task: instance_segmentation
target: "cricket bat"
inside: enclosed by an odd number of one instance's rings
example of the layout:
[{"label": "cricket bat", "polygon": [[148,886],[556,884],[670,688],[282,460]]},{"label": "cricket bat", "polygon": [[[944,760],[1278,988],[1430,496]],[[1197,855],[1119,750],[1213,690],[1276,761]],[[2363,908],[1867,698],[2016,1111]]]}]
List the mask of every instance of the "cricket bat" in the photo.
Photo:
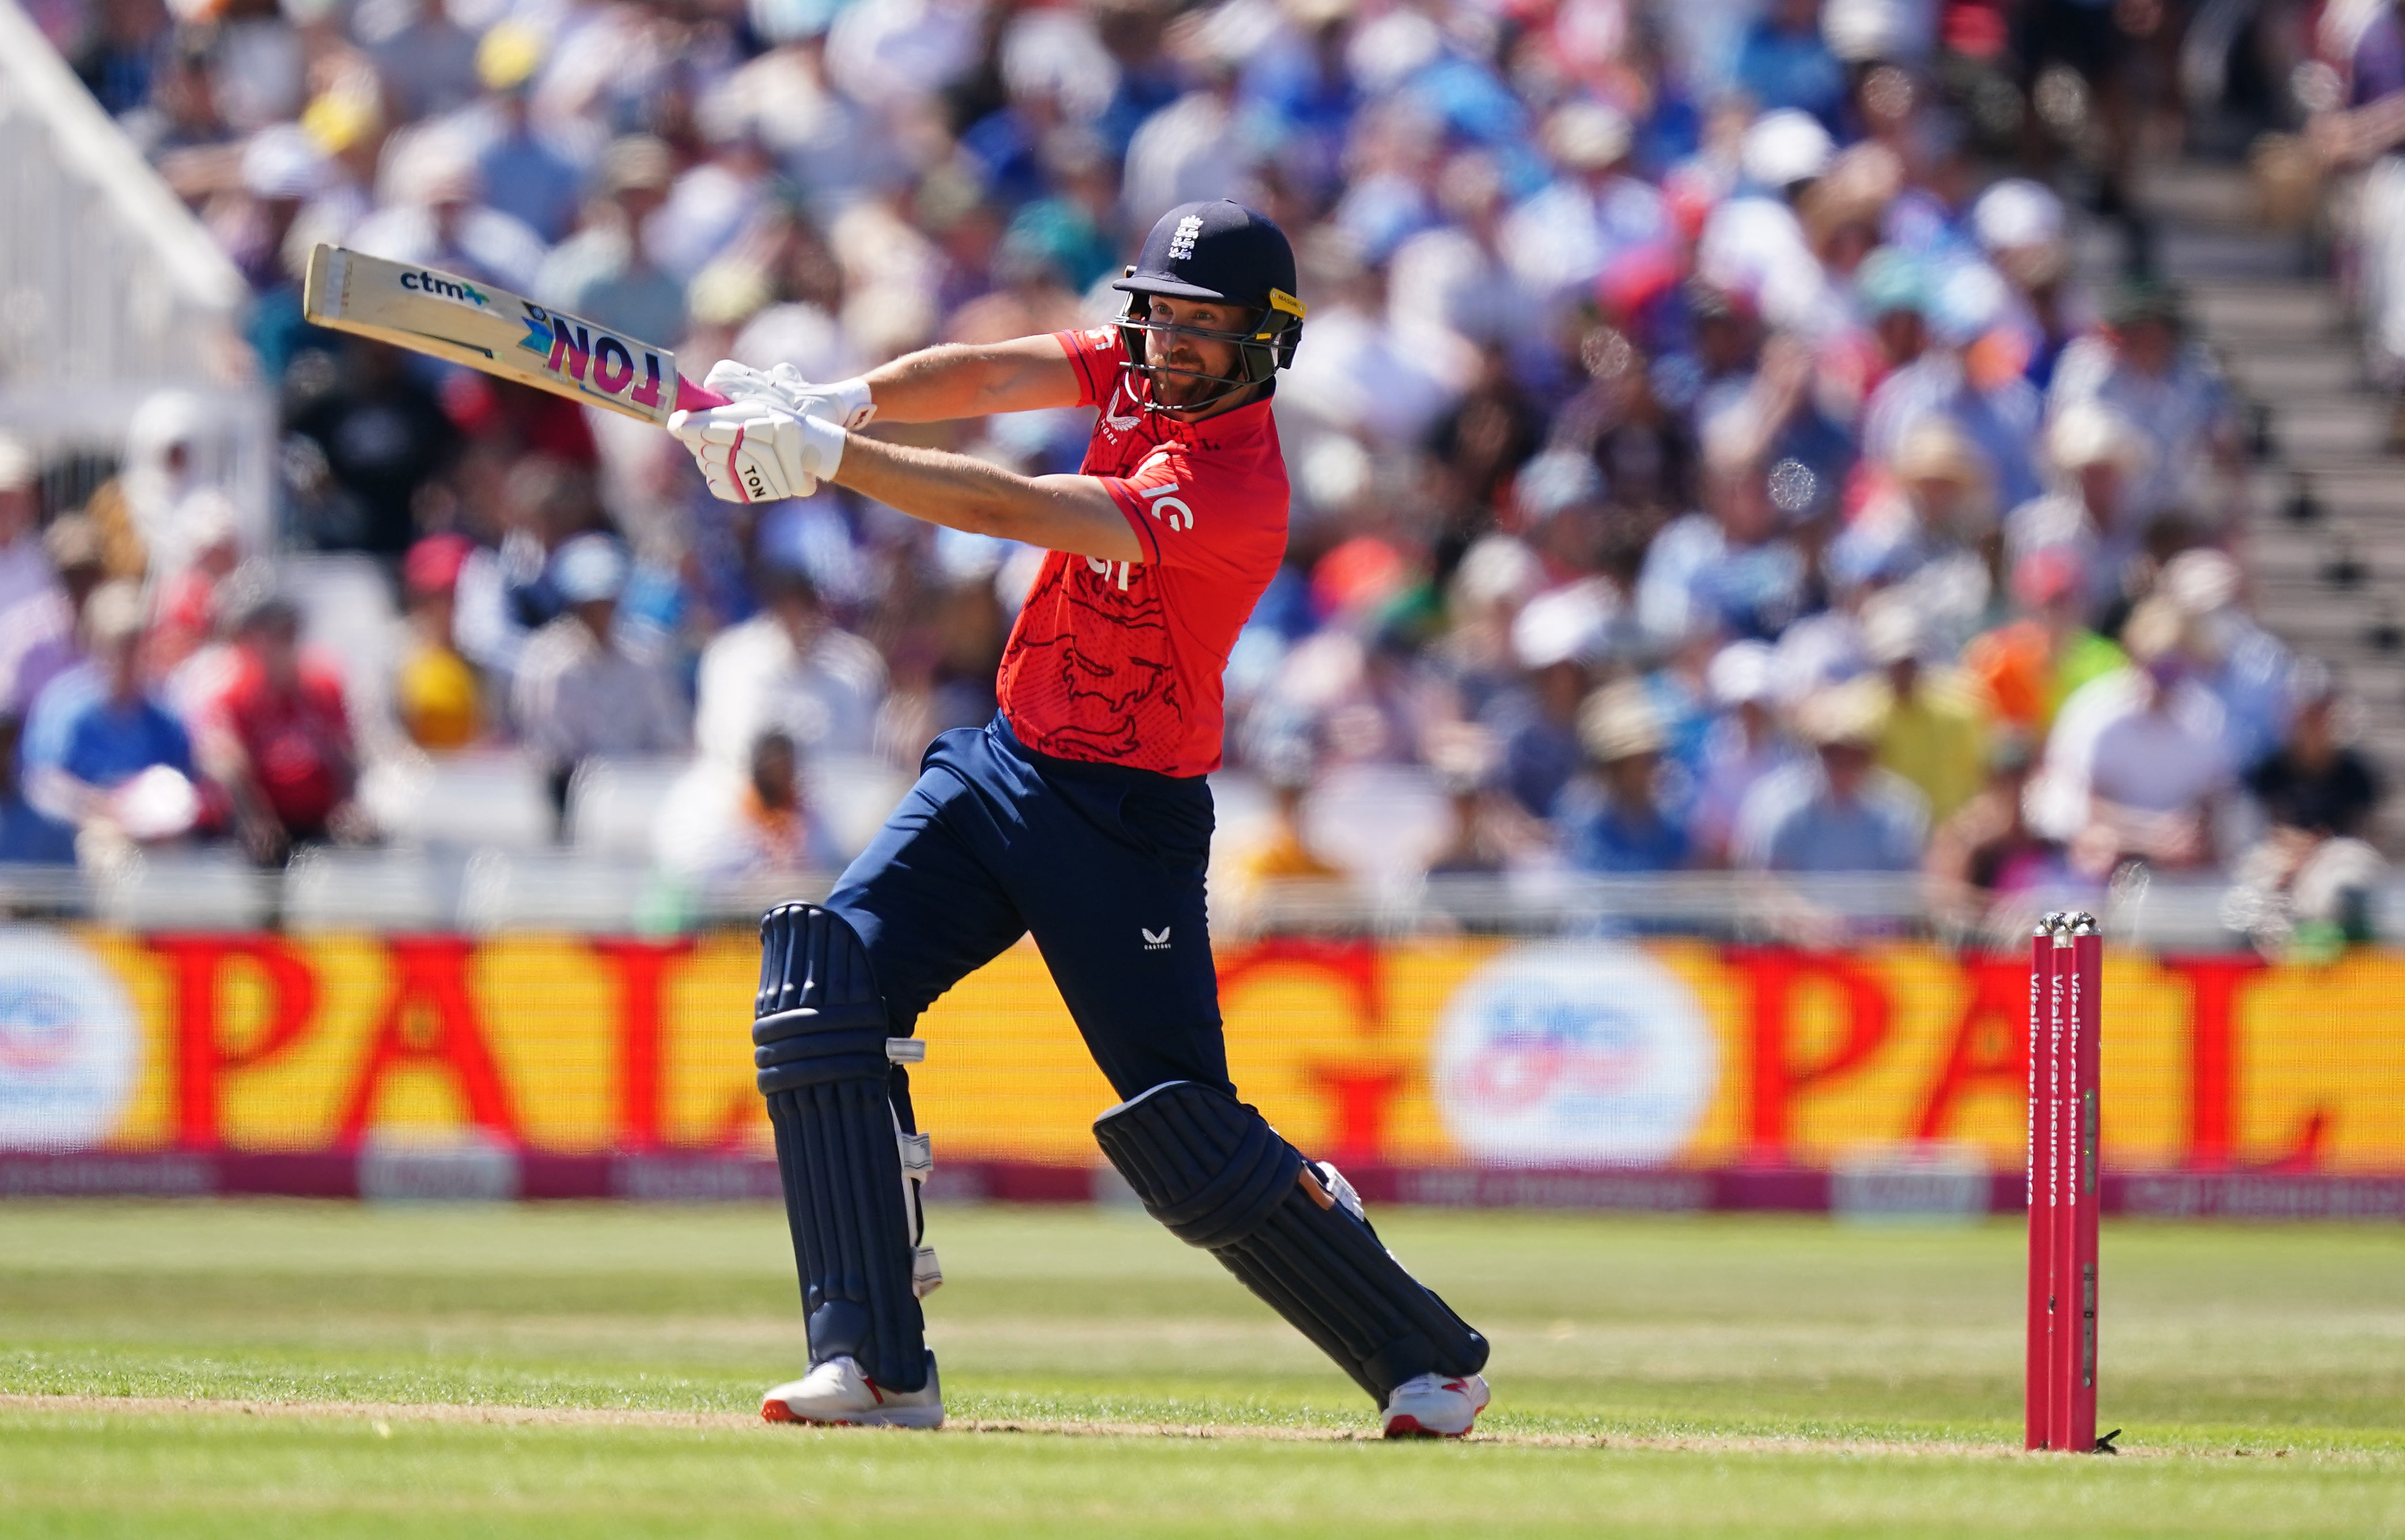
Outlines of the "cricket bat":
[{"label": "cricket bat", "polygon": [[456,275],[320,243],[313,249],[304,282],[303,313],[310,322],[457,362],[481,371],[665,427],[672,413],[724,405],[728,399],[680,376],[669,350],[615,333],[596,322],[548,308],[492,286],[480,285]]}]

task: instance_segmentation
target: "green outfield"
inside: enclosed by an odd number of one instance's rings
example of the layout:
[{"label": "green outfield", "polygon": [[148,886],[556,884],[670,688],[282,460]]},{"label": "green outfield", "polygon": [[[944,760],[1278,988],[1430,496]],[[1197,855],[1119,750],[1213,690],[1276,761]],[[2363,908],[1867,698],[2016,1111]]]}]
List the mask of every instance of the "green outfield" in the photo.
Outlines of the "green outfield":
[{"label": "green outfield", "polygon": [[811,1432],[752,1422],[758,1390],[803,1363],[781,1219],[772,1209],[377,1209],[329,1204],[0,1204],[0,1534],[1018,1534],[2405,1535],[2405,1231],[2118,1225],[2105,1232],[2104,1424],[2127,1427],[2122,1460],[2018,1455],[2020,1239],[2015,1225],[1920,1232],[1754,1217],[1665,1220],[1389,1213],[1386,1239],[1494,1338],[1492,1437],[1464,1446],[1388,1445],[1340,1437],[1371,1428],[1369,1403],[1216,1268],[1130,1211],[939,1210],[934,1230],[950,1281],[929,1304],[957,1433]]}]

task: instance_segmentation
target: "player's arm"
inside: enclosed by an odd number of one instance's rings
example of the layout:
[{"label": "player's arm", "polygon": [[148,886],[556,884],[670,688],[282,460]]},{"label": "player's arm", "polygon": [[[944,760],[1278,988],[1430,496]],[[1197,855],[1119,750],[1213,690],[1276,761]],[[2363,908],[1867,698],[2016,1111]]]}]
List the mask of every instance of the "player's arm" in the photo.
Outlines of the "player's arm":
[{"label": "player's arm", "polygon": [[1081,384],[1060,341],[1049,335],[1037,335],[988,345],[945,344],[923,349],[880,366],[864,377],[879,419],[907,423],[921,423],[1077,405]]},{"label": "player's arm", "polygon": [[762,399],[739,399],[719,408],[676,413],[668,427],[691,450],[714,495],[730,501],[760,502],[809,495],[827,479],[915,516],[942,525],[1100,559],[1134,562],[1147,555],[1121,508],[1101,479],[1079,475],[1022,476],[969,457],[866,439],[822,417],[797,413]]},{"label": "player's arm", "polygon": [[823,385],[808,382],[789,364],[764,371],[724,359],[706,375],[705,387],[735,400],[763,400],[795,413],[858,428],[874,419],[906,423],[925,423],[1076,405],[1082,399],[1079,376],[1061,341],[1048,334],[982,345],[945,344],[923,349],[889,362],[865,375]]},{"label": "player's arm", "polygon": [[1104,560],[1140,562],[1147,556],[1122,510],[1100,478],[1083,475],[1022,476],[968,456],[899,445],[849,434],[830,480],[908,514],[949,527]]}]

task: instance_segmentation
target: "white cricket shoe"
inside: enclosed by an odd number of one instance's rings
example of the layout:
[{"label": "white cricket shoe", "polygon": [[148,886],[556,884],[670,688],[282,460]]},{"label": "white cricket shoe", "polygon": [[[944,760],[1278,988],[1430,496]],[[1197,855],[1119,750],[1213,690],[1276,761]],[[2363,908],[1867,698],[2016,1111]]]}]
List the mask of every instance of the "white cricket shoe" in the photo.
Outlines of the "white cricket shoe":
[{"label": "white cricket shoe", "polygon": [[934,1357],[930,1352],[926,1383],[919,1391],[900,1392],[879,1385],[851,1355],[838,1355],[814,1366],[801,1379],[773,1387],[765,1394],[761,1410],[764,1421],[782,1422],[935,1429],[943,1423],[945,1413]]},{"label": "white cricket shoe", "polygon": [[1471,1432],[1478,1415],[1490,1403],[1490,1391],[1485,1380],[1477,1374],[1454,1379],[1428,1372],[1403,1382],[1391,1393],[1385,1411],[1384,1432],[1386,1438],[1419,1437],[1460,1437]]}]

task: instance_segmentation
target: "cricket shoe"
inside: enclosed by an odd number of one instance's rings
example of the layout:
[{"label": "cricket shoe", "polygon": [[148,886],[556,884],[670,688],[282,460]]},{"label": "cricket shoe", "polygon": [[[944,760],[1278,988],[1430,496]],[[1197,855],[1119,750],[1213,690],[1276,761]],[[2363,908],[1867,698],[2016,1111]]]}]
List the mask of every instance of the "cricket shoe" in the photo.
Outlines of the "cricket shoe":
[{"label": "cricket shoe", "polygon": [[905,1392],[881,1386],[851,1355],[838,1355],[813,1366],[804,1378],[777,1386],[767,1392],[760,1411],[767,1421],[827,1425],[887,1426],[921,1429],[936,1429],[946,1417],[933,1353],[928,1353],[926,1384],[920,1390]]},{"label": "cricket shoe", "polygon": [[1490,1390],[1482,1376],[1446,1377],[1428,1372],[1406,1381],[1391,1393],[1385,1410],[1384,1434],[1386,1438],[1423,1437],[1462,1437],[1472,1430],[1478,1414],[1490,1403]]}]

